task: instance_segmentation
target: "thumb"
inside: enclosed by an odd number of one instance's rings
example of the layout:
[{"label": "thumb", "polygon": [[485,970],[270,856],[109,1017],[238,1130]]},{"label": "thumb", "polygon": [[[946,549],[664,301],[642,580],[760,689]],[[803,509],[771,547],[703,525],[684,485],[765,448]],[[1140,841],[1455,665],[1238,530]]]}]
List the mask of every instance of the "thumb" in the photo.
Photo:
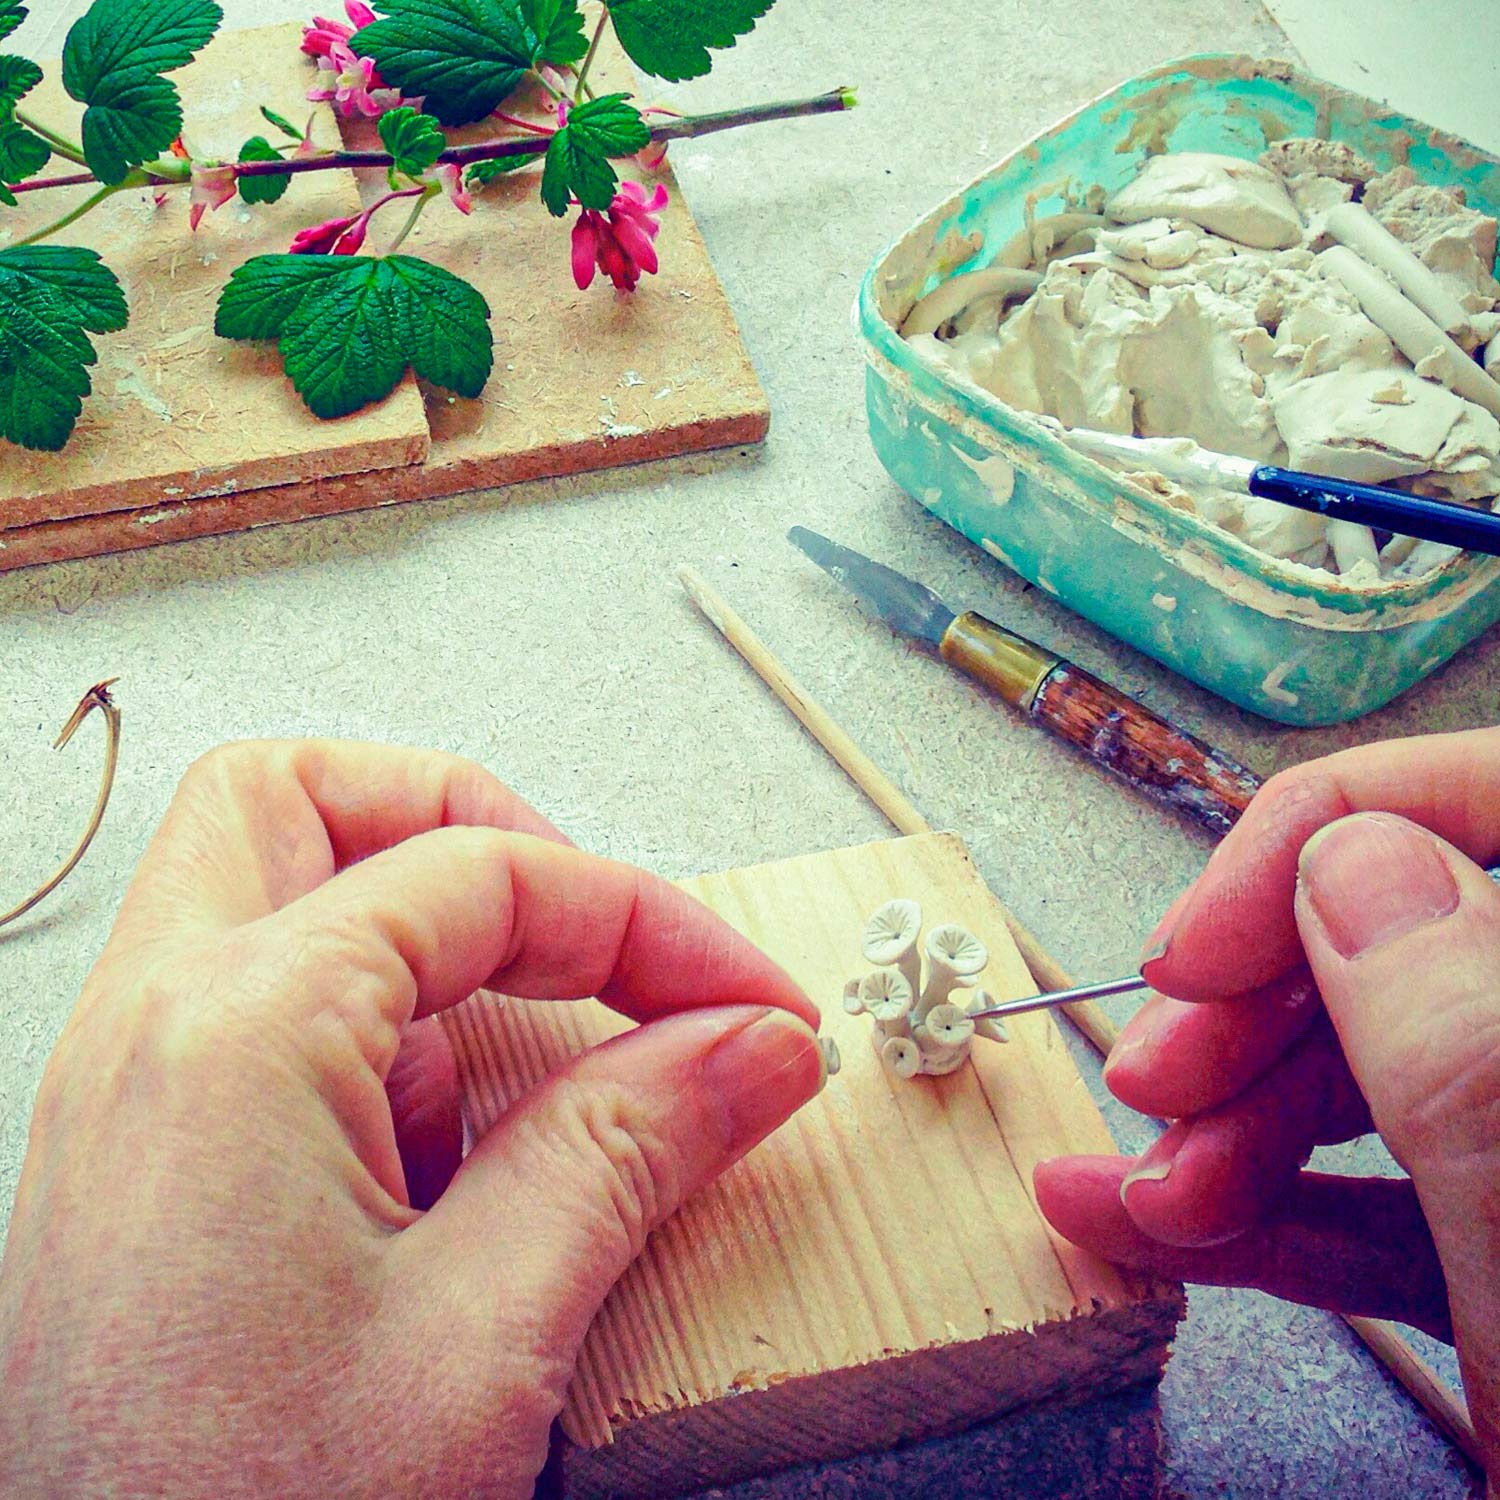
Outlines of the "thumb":
[{"label": "thumb", "polygon": [[1475,1427],[1493,1467],[1500,1471],[1500,890],[1476,864],[1428,830],[1391,814],[1369,813],[1342,819],[1317,832],[1301,850],[1296,908],[1301,938],[1326,1006],[1378,1130],[1412,1177],[1441,1259]]},{"label": "thumb", "polygon": [[[517,1347],[542,1352],[549,1368],[537,1371],[537,1385],[552,1397],[548,1423],[562,1401],[584,1334],[608,1291],[642,1249],[649,1232],[821,1090],[827,1069],[817,1036],[805,1021],[782,1009],[735,1005],[680,1013],[640,1027],[581,1055],[522,1098],[472,1150],[436,1207],[396,1241],[418,1285],[442,1285],[474,1327],[493,1331],[471,1345],[473,1359],[513,1358]],[[469,1390],[495,1389],[494,1373],[481,1367],[463,1372]]]}]

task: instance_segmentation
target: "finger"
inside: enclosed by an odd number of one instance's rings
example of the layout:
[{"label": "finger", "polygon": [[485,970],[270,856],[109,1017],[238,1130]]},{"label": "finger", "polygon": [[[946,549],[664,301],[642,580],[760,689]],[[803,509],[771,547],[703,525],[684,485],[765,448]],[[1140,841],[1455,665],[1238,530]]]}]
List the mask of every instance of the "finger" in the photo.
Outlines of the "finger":
[{"label": "finger", "polygon": [[[548,1351],[548,1376],[560,1401],[585,1332],[608,1291],[641,1249],[651,1230],[819,1091],[826,1076],[818,1040],[802,1020],[780,1011],[739,1007],[676,1016],[651,1023],[584,1054],[525,1096],[474,1148],[437,1207],[395,1243],[399,1269],[416,1284],[438,1282],[476,1328],[496,1330],[468,1347],[475,1360],[519,1349]],[[468,1389],[485,1390],[493,1377],[484,1367],[461,1372]]]},{"label": "finger", "polygon": [[[1500,1184],[1500,891],[1470,859],[1427,830],[1389,814],[1365,814],[1337,822],[1304,846],[1296,907],[1302,939],[1334,1026],[1382,1136],[1411,1175],[1427,1215],[1447,1276],[1471,1403],[1480,1417],[1500,1411]],[[1480,1441],[1500,1461],[1500,1430],[1481,1430]]]},{"label": "finger", "polygon": [[534,998],[595,997],[641,1022],[682,1008],[752,1003],[787,1008],[816,1028],[819,1012],[782,969],[705,907],[665,881],[629,866],[526,835],[474,828],[450,828],[419,835],[350,867],[260,924],[255,935],[259,947],[285,956],[286,969],[269,990],[293,1020],[335,1013],[353,1035],[367,1062],[384,1078],[408,1021],[450,1007],[482,987]]},{"label": "finger", "polygon": [[479,826],[511,830],[562,843],[563,835],[482,767],[456,756],[435,752],[322,740],[233,743],[206,754],[189,768],[131,883],[115,931],[125,937],[157,938],[175,930],[229,927],[261,918],[305,894],[337,871],[425,831],[450,826]]},{"label": "finger", "polygon": [[1268,782],[1214,854],[1190,894],[1147,942],[1148,951],[1164,949],[1146,961],[1143,968],[1153,987],[1186,1000],[1218,999],[1255,990],[1301,961],[1301,948],[1292,911],[1298,852],[1317,829],[1356,811],[1386,809],[1425,826],[1487,866],[1500,854],[1500,728],[1372,745],[1346,751],[1279,775]]},{"label": "finger", "polygon": [[1234,1098],[1277,1064],[1324,1012],[1309,969],[1302,965],[1253,993],[1220,1003],[1201,1004],[1155,995],[1146,1001],[1122,1031],[1103,1069],[1105,1082],[1118,1099],[1139,1112],[1168,1119],[1200,1114]]},{"label": "finger", "polygon": [[437,1201],[459,1167],[462,1157],[463,1131],[457,1061],[439,1020],[433,1017],[415,1022],[406,1029],[385,1084],[409,1205],[425,1211]]},{"label": "finger", "polygon": [[1216,1246],[1244,1233],[1270,1215],[1292,1189],[1313,1147],[1359,1136],[1371,1129],[1370,1116],[1326,1019],[1273,1070],[1223,1106],[1175,1123],[1130,1169],[1121,1184],[1122,1201],[1129,1216],[1150,1238],[1176,1246]]},{"label": "finger", "polygon": [[1398,1320],[1452,1342],[1443,1273],[1412,1185],[1399,1179],[1355,1179],[1303,1173],[1277,1218],[1226,1244],[1214,1247],[1184,1248],[1165,1245],[1149,1237],[1124,1210],[1119,1186],[1130,1164],[1120,1157],[1064,1157],[1039,1164],[1034,1175],[1038,1202],[1049,1221],[1066,1238],[1114,1262],[1168,1278],[1213,1285],[1253,1288],[1285,1299],[1345,1313]]}]

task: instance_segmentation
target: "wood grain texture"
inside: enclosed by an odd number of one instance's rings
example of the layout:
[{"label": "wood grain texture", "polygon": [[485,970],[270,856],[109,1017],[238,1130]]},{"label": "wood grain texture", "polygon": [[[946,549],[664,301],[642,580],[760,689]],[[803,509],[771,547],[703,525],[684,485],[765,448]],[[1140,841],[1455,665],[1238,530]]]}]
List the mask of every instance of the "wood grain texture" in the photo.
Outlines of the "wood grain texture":
[{"label": "wood grain texture", "polygon": [[[107,237],[93,235],[93,215],[78,229],[117,266],[122,245],[143,264],[131,281],[132,331],[102,339],[100,386],[66,455],[40,461],[0,443],[0,571],[761,441],[769,428],[769,408],[716,272],[670,168],[660,175],[671,196],[658,242],[662,270],[627,297],[599,285],[580,293],[570,275],[568,223],[551,218],[536,198],[538,167],[513,174],[483,191],[470,218],[438,201],[402,249],[443,264],[476,285],[491,305],[497,363],[486,390],[473,401],[407,382],[391,400],[343,422],[320,423],[304,411],[268,347],[229,344],[211,334],[213,298],[232,267],[253,252],[285,249],[295,226],[347,212],[384,187],[381,174],[318,173],[297,179],[281,205],[248,211],[236,203],[207,218],[195,239],[187,237],[181,193],[165,211],[178,219],[165,225],[149,212],[149,195],[122,195],[119,224],[101,214]],[[298,53],[295,26],[231,33],[180,75],[195,130],[201,97],[233,100],[232,125],[212,146],[232,156],[245,136],[266,130],[254,107],[264,99],[296,118],[312,65]],[[635,87],[623,54],[607,34],[594,67],[600,90]],[[202,307],[191,313],[154,303],[168,272],[191,279]],[[177,410],[157,383],[170,379],[189,391],[205,378],[205,416]],[[132,337],[142,341],[119,401],[110,398],[109,364]],[[379,146],[370,122],[341,122],[348,147]],[[188,475],[155,473],[190,438],[193,466]],[[380,249],[403,215],[376,220],[369,248]],[[491,137],[499,127],[483,125],[449,133],[455,142]],[[394,425],[401,441],[374,450],[369,434]],[[34,195],[54,214],[67,202],[62,192]],[[338,198],[335,206],[316,207],[309,183]],[[20,477],[33,469],[58,473],[45,483]],[[302,446],[286,457],[291,427]],[[231,398],[245,409],[227,424]],[[98,452],[85,483],[79,467]],[[163,421],[158,396],[175,416]],[[150,412],[132,399],[149,394]]]},{"label": "wood grain texture", "polygon": [[[862,969],[857,940],[867,911],[896,893],[919,899],[930,921],[958,920],[979,934],[993,955],[985,982],[998,996],[1030,993],[1033,987],[999,910],[955,836],[930,834],[689,881],[686,887],[766,949],[824,1005],[825,1029],[839,1041],[845,1068],[813,1104],[660,1229],[609,1298],[589,1333],[562,1420],[565,1491],[572,1496],[669,1496],[803,1461],[841,1456],[943,1433],[1036,1401],[1081,1398],[1157,1377],[1182,1306],[1181,1288],[1122,1273],[1053,1235],[1038,1212],[1029,1186],[1035,1161],[1062,1152],[1112,1150],[1110,1138],[1049,1015],[1028,1016],[1011,1027],[1011,1044],[978,1043],[971,1065],[948,1078],[894,1083],[878,1064],[865,1019],[847,1016],[838,1004],[844,980]],[[448,1016],[473,1131],[483,1131],[517,1096],[577,1052],[628,1024],[591,1001],[572,1006],[477,997]]]},{"label": "wood grain texture", "polygon": [[[12,541],[11,529],[106,513],[188,507],[202,497],[241,499],[247,491],[420,463],[431,446],[421,398],[409,375],[387,401],[338,422],[321,422],[309,413],[283,376],[274,348],[222,340],[212,330],[219,291],[234,268],[256,254],[284,252],[296,225],[359,212],[358,188],[346,172],[323,172],[295,179],[279,206],[253,209],[235,200],[206,217],[195,235],[188,232],[186,191],[174,189],[159,208],[145,188],[117,195],[61,236],[58,243],[87,245],[101,253],[123,284],[132,316],[127,330],[95,337],[94,391],[66,448],[59,454],[34,453],[0,441],[0,542]],[[194,148],[206,156],[234,159],[246,138],[269,131],[257,108],[262,103],[302,121],[308,117],[305,69],[296,61],[299,27],[286,25],[217,37],[191,67],[173,75],[181,90]],[[0,243],[9,243],[53,220],[89,194],[81,186],[28,194],[0,216]],[[60,89],[58,64],[46,63],[47,77],[28,101],[39,116],[76,135],[82,108]],[[314,112],[315,139],[330,146],[339,140],[334,115],[321,104]],[[0,550],[0,569],[29,555],[25,545]],[[49,173],[69,166],[54,158]]]},{"label": "wood grain texture", "polygon": [[1079,668],[1066,663],[1053,670],[1042,683],[1029,710],[1031,718],[1146,795],[1216,835],[1227,834],[1259,788],[1261,779],[1231,758]]}]

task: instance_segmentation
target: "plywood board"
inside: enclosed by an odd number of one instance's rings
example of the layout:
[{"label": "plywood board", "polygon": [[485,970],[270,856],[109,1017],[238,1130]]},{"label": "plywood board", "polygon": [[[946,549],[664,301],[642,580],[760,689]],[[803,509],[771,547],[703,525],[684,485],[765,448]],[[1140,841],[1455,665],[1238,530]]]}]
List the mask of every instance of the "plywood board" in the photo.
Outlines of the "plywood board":
[{"label": "plywood board", "polygon": [[[472,217],[464,218],[443,201],[432,206],[405,248],[446,265],[479,287],[493,308],[496,367],[483,395],[472,401],[427,389],[420,453],[412,446],[382,467],[345,457],[296,474],[255,478],[218,464],[197,481],[131,489],[127,456],[117,454],[123,482],[110,485],[107,424],[118,419],[118,405],[91,404],[83,419],[100,446],[101,462],[76,497],[60,502],[41,493],[0,501],[0,570],[455,493],[762,440],[769,426],[768,405],[705,247],[670,168],[660,176],[671,194],[658,242],[662,269],[627,297],[599,284],[581,293],[571,280],[568,225],[549,216],[536,198],[537,167],[486,188]],[[206,295],[204,347],[192,339],[179,345],[181,311],[150,325],[170,344],[157,361],[190,382],[208,358],[223,371],[256,373],[239,398],[270,400],[295,417],[301,406],[276,369],[272,352],[212,338],[212,297]],[[283,81],[275,94],[219,71],[225,39],[179,77],[254,102],[299,94],[311,74],[296,52],[295,29],[277,27],[232,35],[234,59],[247,58]],[[244,213],[236,204],[206,221],[197,241],[170,239],[184,257],[219,254],[210,276],[212,295],[248,248],[224,251],[224,218]],[[633,88],[634,80],[612,36],[606,36],[595,66],[602,88]],[[346,211],[354,185],[337,172],[304,176],[283,202],[289,206],[309,182],[340,182],[341,207],[294,216],[296,224]],[[294,218],[275,208],[257,210],[256,225],[277,225],[264,249],[284,249]],[[0,497],[19,488],[10,471],[32,461],[0,444]],[[351,148],[374,144],[368,121],[343,124]],[[400,425],[410,423],[415,387],[401,392]],[[347,423],[387,421],[392,401]],[[376,250],[401,220],[398,214],[371,235]],[[302,412],[299,424],[336,434],[346,423],[319,424]],[[485,138],[492,126],[451,133],[456,141]],[[377,172],[362,185],[367,195],[382,190]],[[222,440],[204,460],[224,459]],[[265,126],[253,123],[238,134],[237,141]],[[254,227],[234,223],[237,238]]]},{"label": "plywood board", "polygon": [[[212,332],[218,294],[234,267],[256,254],[285,251],[295,225],[359,212],[357,185],[342,171],[297,177],[279,206],[251,209],[236,200],[205,218],[196,235],[188,234],[186,192],[175,189],[160,208],[149,190],[123,192],[100,207],[57,241],[96,248],[122,280],[132,315],[126,331],[96,337],[95,387],[71,440],[61,454],[38,454],[0,442],[0,530],[95,514],[191,503],[193,499],[418,463],[431,446],[420,393],[409,375],[390,400],[332,424],[314,419],[291,389],[271,348],[222,340]],[[176,75],[196,151],[233,160],[246,138],[269,131],[257,108],[262,103],[302,121],[308,115],[304,69],[294,63],[300,28],[287,25],[217,37],[194,64]],[[60,216],[91,191],[78,186],[22,195],[19,208],[0,210],[0,244],[12,242]],[[27,101],[39,117],[76,134],[81,108],[60,88],[58,64],[47,64],[47,79]],[[319,105],[315,138],[332,147],[339,139],[333,114]],[[55,157],[48,173],[73,170]]]},{"label": "plywood board", "polygon": [[[1126,1274],[1056,1238],[1040,1215],[1030,1189],[1033,1164],[1056,1153],[1110,1151],[1113,1144],[1051,1018],[1043,1012],[1013,1021],[1009,1045],[977,1041],[971,1065],[946,1078],[895,1082],[881,1069],[865,1021],[840,1009],[843,981],[863,971],[858,942],[865,915],[893,895],[917,898],[929,921],[958,920],[980,936],[992,954],[985,985],[1001,997],[1035,990],[998,909],[957,837],[931,834],[688,881],[687,888],[769,952],[819,1001],[845,1062],[823,1095],[656,1233],[592,1325],[562,1419],[564,1489],[571,1497],[663,1497],[810,1460],[832,1458],[950,1432],[1023,1405],[1093,1396],[1156,1377],[1183,1305],[1180,1288]],[[483,1131],[515,1098],[575,1053],[623,1029],[626,1023],[593,1002],[564,1006],[479,996],[448,1016],[473,1129]]]}]

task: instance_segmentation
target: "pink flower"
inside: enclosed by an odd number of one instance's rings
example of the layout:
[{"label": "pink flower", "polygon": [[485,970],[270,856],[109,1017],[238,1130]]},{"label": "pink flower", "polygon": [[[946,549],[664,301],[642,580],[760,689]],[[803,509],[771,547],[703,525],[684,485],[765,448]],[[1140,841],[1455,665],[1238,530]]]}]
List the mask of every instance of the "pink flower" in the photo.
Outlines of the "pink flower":
[{"label": "pink flower", "polygon": [[290,245],[289,254],[353,254],[363,245],[369,216],[363,214],[328,221],[299,231]]},{"label": "pink flower", "polygon": [[319,76],[317,84],[307,92],[307,99],[317,102],[336,101],[346,118],[358,115],[374,117],[400,106],[403,102],[398,90],[385,87],[372,59],[356,55],[345,40],[335,39],[330,43],[328,53],[318,57]]},{"label": "pink flower", "polygon": [[575,282],[581,291],[591,285],[596,269],[602,270],[619,290],[634,291],[642,273],[656,274],[659,261],[653,243],[660,227],[657,216],[669,201],[666,188],[659,183],[649,198],[638,182],[622,182],[611,203],[607,216],[596,210],[583,210],[572,232],[572,268]]},{"label": "pink flower", "polygon": [[471,214],[473,210],[472,198],[464,182],[461,168],[455,164],[443,163],[425,173],[423,181],[440,183],[452,205],[465,215]]},{"label": "pink flower", "polygon": [[305,28],[301,49],[309,55],[319,57],[329,56],[334,43],[347,43],[357,30],[373,23],[376,18],[372,9],[360,0],[346,0],[345,7],[351,25],[320,17],[314,17],[313,22]]},{"label": "pink flower", "polygon": [[218,208],[235,197],[237,191],[235,167],[231,164],[193,163],[190,175],[190,227],[195,232],[206,211]]}]

